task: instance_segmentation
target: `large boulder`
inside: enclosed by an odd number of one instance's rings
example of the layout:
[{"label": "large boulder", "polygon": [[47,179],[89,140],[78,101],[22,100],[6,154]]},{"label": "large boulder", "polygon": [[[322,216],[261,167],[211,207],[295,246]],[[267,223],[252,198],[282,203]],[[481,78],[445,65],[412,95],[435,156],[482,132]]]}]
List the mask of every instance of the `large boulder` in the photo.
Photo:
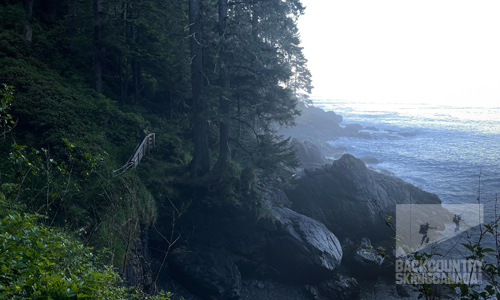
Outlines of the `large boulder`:
[{"label": "large boulder", "polygon": [[356,279],[351,277],[346,276],[341,274],[337,274],[329,279],[322,282],[318,287],[319,292],[323,299],[346,300],[351,300],[358,299],[361,293],[361,288]]},{"label": "large boulder", "polygon": [[317,221],[303,215],[297,213],[288,208],[275,207],[271,207],[277,229],[277,231],[270,236],[266,246],[268,255],[267,259],[269,264],[282,271],[292,281],[301,283],[318,281],[331,275],[333,270],[338,267],[342,259],[342,250],[339,242],[335,235],[328,230],[324,225]]},{"label": "large boulder", "polygon": [[239,299],[241,287],[241,275],[237,267],[232,258],[232,255],[223,249],[206,248],[194,249],[186,247],[179,247],[172,252],[169,256],[169,268],[171,276],[192,292],[206,299],[212,300],[227,299]]},{"label": "large boulder", "polygon": [[342,123],[343,117],[339,115],[332,111],[326,111],[318,107],[312,106],[306,106],[301,103],[298,107],[301,111],[301,115],[296,118],[296,122],[300,125],[305,124],[309,124],[313,125],[318,128],[327,128],[331,130],[335,128],[338,128],[338,124]]},{"label": "large boulder", "polygon": [[[286,203],[290,203],[284,192],[276,190],[271,197],[283,199],[272,204],[269,200],[263,200],[253,209],[231,205],[215,205],[207,200],[198,201],[192,204],[182,217],[175,224],[175,234],[187,238],[178,242],[184,246],[170,255],[169,266],[172,277],[184,285],[201,287],[194,291],[200,294],[209,295],[215,299],[229,299],[237,294],[238,281],[230,282],[232,276],[258,279],[262,280],[271,279],[285,283],[302,284],[318,282],[331,276],[342,260],[342,250],[338,239],[321,223],[285,207]],[[151,232],[151,249],[166,249],[168,245],[163,237],[170,236],[173,229],[168,225],[173,223],[167,212],[160,211],[159,220],[155,227],[156,234]],[[152,251],[156,259],[160,261],[164,258],[164,251]]]},{"label": "large boulder", "polygon": [[376,172],[367,168],[362,161],[349,154],[344,154],[341,159],[335,161],[330,165],[309,172],[304,176],[298,179],[294,189],[286,192],[293,204],[292,209],[321,222],[339,238],[347,237],[359,243],[363,237],[368,237],[375,245],[382,240],[388,241],[395,234],[386,224],[386,217],[395,216],[396,204],[426,204],[438,204],[442,202],[436,195],[424,191],[398,178]]},{"label": "large boulder", "polygon": [[342,131],[344,135],[349,136],[357,136],[362,129],[363,131],[363,126],[362,126],[359,124],[345,124],[343,129]]},{"label": "large boulder", "polygon": [[328,161],[321,151],[318,146],[306,140],[306,141],[302,142],[297,139],[292,139],[291,144],[296,151],[300,162],[302,167],[305,168],[318,167],[328,163]]},{"label": "large boulder", "polygon": [[280,135],[281,134],[294,137],[304,140],[313,138],[313,142],[316,142],[316,138],[322,141],[327,141],[339,136],[343,136],[343,129],[340,125],[344,118],[332,111],[327,112],[320,108],[312,106],[307,106],[302,103],[299,103],[298,108],[301,112],[300,116],[296,118],[296,126],[292,127],[285,127],[279,128]]},{"label": "large boulder", "polygon": [[384,255],[377,249],[372,246],[370,240],[364,237],[361,241],[361,245],[356,249],[352,258],[347,264],[349,268],[351,273],[356,274],[361,278],[374,279],[378,277],[380,273],[381,266],[384,260]]}]

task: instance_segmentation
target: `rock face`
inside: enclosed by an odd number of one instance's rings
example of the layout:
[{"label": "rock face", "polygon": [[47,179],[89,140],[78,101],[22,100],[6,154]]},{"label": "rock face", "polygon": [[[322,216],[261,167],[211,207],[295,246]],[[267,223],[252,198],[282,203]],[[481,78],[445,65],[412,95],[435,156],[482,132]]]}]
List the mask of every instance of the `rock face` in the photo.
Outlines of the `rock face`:
[{"label": "rock face", "polygon": [[351,155],[345,154],[341,159],[334,161],[331,165],[308,172],[308,175],[298,179],[294,190],[287,191],[287,195],[293,204],[292,209],[319,221],[326,225],[337,237],[342,238],[347,237],[359,243],[363,237],[368,237],[372,242],[376,243],[382,240],[386,240],[395,233],[385,224],[385,217],[390,216],[395,216],[395,204],[402,204],[414,203],[429,204],[437,204],[442,203],[437,196],[426,192],[398,178],[378,173],[368,169],[364,163]]},{"label": "rock face", "polygon": [[339,242],[335,235],[330,232],[325,226],[317,221],[286,208],[272,207],[272,211],[275,218],[275,222],[277,229],[277,235],[268,241],[267,250],[270,255],[268,258],[269,263],[286,274],[290,273],[295,275],[288,279],[293,281],[297,281],[296,275],[300,273],[303,279],[300,281],[313,281],[322,279],[332,274],[331,272],[339,266],[342,259],[342,250]]},{"label": "rock face", "polygon": [[361,292],[361,288],[356,279],[339,274],[337,274],[332,278],[321,283],[318,287],[320,293],[322,297],[328,299],[343,300],[349,300],[358,299]]},{"label": "rock face", "polygon": [[362,129],[363,131],[363,126],[362,126],[359,124],[345,124],[343,130],[344,135],[349,136],[356,136]]},{"label": "rock face", "polygon": [[154,289],[153,286],[151,264],[150,250],[149,246],[148,233],[149,226],[145,226],[141,231],[140,239],[135,240],[131,244],[130,256],[127,262],[127,266],[123,275],[127,287],[132,287],[141,286],[145,292],[150,292]]},{"label": "rock face", "polygon": [[196,250],[185,247],[181,247],[174,250],[169,257],[169,267],[172,278],[177,280],[186,287],[206,299],[239,299],[241,287],[241,276],[239,271],[230,254],[224,249],[220,249],[208,248],[204,249],[200,248]]},{"label": "rock face", "polygon": [[296,139],[291,140],[291,145],[296,149],[298,157],[303,168],[307,168],[318,167],[328,163],[328,161],[317,146],[308,141],[301,142]]},{"label": "rock face", "polygon": [[[391,238],[395,233],[384,223],[387,216],[395,216],[396,205],[409,203],[440,204],[439,198],[393,176],[381,174],[367,168],[362,161],[350,155],[346,155],[328,165],[305,170],[305,175],[297,179],[294,190],[269,192],[261,201],[240,206],[222,203],[204,193],[204,198],[196,199],[190,190],[189,196],[195,199],[181,219],[171,222],[172,209],[160,213],[155,229],[157,234],[150,230],[150,246],[154,261],[162,261],[167,245],[164,240],[174,229],[183,238],[168,257],[169,275],[162,275],[175,279],[193,293],[210,300],[239,299],[242,289],[242,279],[253,279],[264,282],[271,280],[289,284],[310,284],[312,295],[318,295],[319,299],[356,299],[360,293],[360,286],[354,278],[340,275],[337,270],[361,280],[377,280],[382,275],[388,275],[394,269],[383,265],[384,250],[378,246],[383,245],[389,256],[394,243]],[[313,147],[306,142],[297,148],[303,150],[303,160],[321,161]],[[347,241],[341,246],[337,237]]]},{"label": "rock face", "polygon": [[[263,218],[257,217],[256,212],[245,208],[239,208],[233,205],[212,206],[200,201],[192,205],[176,226],[180,229],[180,236],[187,237],[181,246],[168,255],[170,277],[178,281],[192,292],[206,299],[237,299],[241,289],[241,278],[255,278],[261,280],[271,279],[286,283],[301,284],[320,282],[332,276],[341,262],[343,254],[339,240],[321,223],[288,208],[270,204],[267,200],[261,203],[260,211],[266,211],[267,217]],[[171,229],[168,222],[163,222],[155,227],[163,234],[159,235],[151,234],[151,249],[166,249],[165,239]],[[163,251],[153,252],[156,260],[161,261],[164,255]],[[168,220],[168,215],[159,215],[159,219]],[[283,192],[277,191],[277,196],[286,197]]]},{"label": "rock face", "polygon": [[290,136],[298,138],[302,140],[310,140],[317,144],[318,140],[325,141],[331,140],[334,137],[343,136],[344,129],[339,124],[343,121],[343,117],[332,112],[327,112],[318,107],[310,106],[307,107],[302,103],[297,106],[301,111],[301,116],[297,117],[296,120],[297,125],[292,128],[280,128],[280,133],[286,136]]},{"label": "rock face", "polygon": [[297,106],[301,111],[301,116],[297,117],[296,122],[300,124],[305,124],[314,125],[318,129],[323,129],[335,130],[341,127],[337,125],[343,122],[343,116],[339,115],[332,111],[325,111],[320,108],[312,106],[306,106],[302,103]]},{"label": "rock face", "polygon": [[360,277],[369,279],[373,279],[377,278],[380,273],[381,266],[384,259],[371,244],[370,240],[367,238],[363,238],[361,241],[361,245],[356,249],[352,260],[349,264],[351,273],[356,274]]}]

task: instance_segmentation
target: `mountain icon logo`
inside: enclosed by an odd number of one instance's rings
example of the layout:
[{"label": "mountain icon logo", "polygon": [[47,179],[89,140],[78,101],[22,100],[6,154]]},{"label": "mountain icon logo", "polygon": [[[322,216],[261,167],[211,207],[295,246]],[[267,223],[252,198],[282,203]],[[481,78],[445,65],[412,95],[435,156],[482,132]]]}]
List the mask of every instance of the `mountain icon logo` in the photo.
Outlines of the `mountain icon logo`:
[{"label": "mountain icon logo", "polygon": [[396,209],[396,257],[401,257],[423,249],[434,243],[439,243],[451,238],[483,223],[483,204],[397,204]]}]

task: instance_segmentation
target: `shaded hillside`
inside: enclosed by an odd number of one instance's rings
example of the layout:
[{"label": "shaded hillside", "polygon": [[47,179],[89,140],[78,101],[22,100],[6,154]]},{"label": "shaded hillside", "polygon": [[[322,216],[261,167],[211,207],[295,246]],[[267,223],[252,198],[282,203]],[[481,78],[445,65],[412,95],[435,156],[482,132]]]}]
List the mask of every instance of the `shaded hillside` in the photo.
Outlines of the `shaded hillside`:
[{"label": "shaded hillside", "polygon": [[[292,125],[302,109],[298,130],[304,135],[321,139],[342,134],[359,134],[360,126],[341,127],[342,116],[300,104],[312,87],[295,22],[305,10],[300,1],[174,1],[13,1],[0,3],[0,82],[2,86],[2,120],[7,120],[7,110],[15,122],[3,122],[1,174],[1,199],[6,207],[16,207],[15,215],[37,212],[39,225],[78,238],[78,249],[107,250],[100,256],[102,268],[117,270],[125,284],[142,293],[156,294],[160,289],[182,286],[187,298],[236,299],[244,297],[250,286],[309,286],[307,294],[319,290],[325,298],[350,299],[360,296],[359,274],[344,260],[370,248],[370,243],[361,232],[360,223],[374,228],[365,234],[374,243],[385,242],[386,231],[379,240],[378,229],[384,223],[376,214],[392,212],[392,207],[412,194],[421,194],[423,203],[438,202],[437,198],[399,180],[369,171],[361,162],[349,156],[315,171],[305,171],[301,178],[293,177],[300,161],[290,141],[276,134],[275,127]],[[120,176],[113,176],[113,171],[124,163],[147,133],[155,133],[156,146],[137,167]],[[316,167],[327,162],[314,143],[307,143],[298,154]],[[359,259],[371,265],[380,263],[379,254],[370,251]],[[7,229],[24,238],[18,224]],[[1,282],[18,290],[11,277]],[[340,238],[349,237],[354,243],[347,248]],[[5,237],[7,248],[17,249]],[[117,281],[113,287],[124,290]],[[27,265],[36,261],[26,257]]]},{"label": "shaded hillside", "polygon": [[[259,203],[256,187],[267,189],[288,184],[298,159],[288,143],[273,133],[271,123],[291,124],[297,114],[298,93],[307,94],[310,90],[310,75],[300,47],[296,22],[305,9],[299,1],[243,1],[229,5],[228,1],[211,2],[203,0],[177,1],[146,1],[134,2],[90,0],[78,1],[12,1],[0,3],[0,80],[3,102],[5,93],[9,99],[0,112],[3,121],[8,111],[15,124],[2,123],[3,134],[1,170],[1,188],[9,205],[19,204],[20,212],[41,213],[40,223],[65,230],[86,244],[109,251],[101,258],[119,271],[125,283],[145,292],[154,293],[166,283],[158,281],[158,272],[153,273],[147,242],[162,209],[173,209],[171,203],[194,202],[217,198],[216,202],[237,205],[246,202]],[[112,171],[122,166],[145,134],[155,132],[156,146],[137,168],[121,176],[112,176]],[[253,214],[254,205],[244,205],[246,213]],[[163,236],[178,233],[173,228]]]}]

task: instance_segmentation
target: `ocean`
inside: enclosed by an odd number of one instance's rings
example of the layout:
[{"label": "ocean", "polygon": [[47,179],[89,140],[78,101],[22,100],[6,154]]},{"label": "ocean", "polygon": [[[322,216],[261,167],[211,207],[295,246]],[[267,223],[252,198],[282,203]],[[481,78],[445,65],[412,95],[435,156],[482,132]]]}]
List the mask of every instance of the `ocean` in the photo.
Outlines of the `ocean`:
[{"label": "ocean", "polygon": [[[387,170],[396,176],[429,192],[437,194],[444,203],[456,204],[477,203],[479,193],[481,203],[485,205],[485,220],[493,220],[496,197],[500,197],[500,107],[461,107],[427,104],[405,104],[397,103],[385,104],[339,100],[313,99],[313,105],[342,115],[344,120],[342,124],[351,124],[356,123],[372,129],[365,131],[370,135],[370,139],[345,137],[330,141],[330,145],[346,147],[346,152],[358,157],[372,156],[378,159],[379,163],[367,165],[376,169]],[[500,214],[500,200],[497,207]]]}]

